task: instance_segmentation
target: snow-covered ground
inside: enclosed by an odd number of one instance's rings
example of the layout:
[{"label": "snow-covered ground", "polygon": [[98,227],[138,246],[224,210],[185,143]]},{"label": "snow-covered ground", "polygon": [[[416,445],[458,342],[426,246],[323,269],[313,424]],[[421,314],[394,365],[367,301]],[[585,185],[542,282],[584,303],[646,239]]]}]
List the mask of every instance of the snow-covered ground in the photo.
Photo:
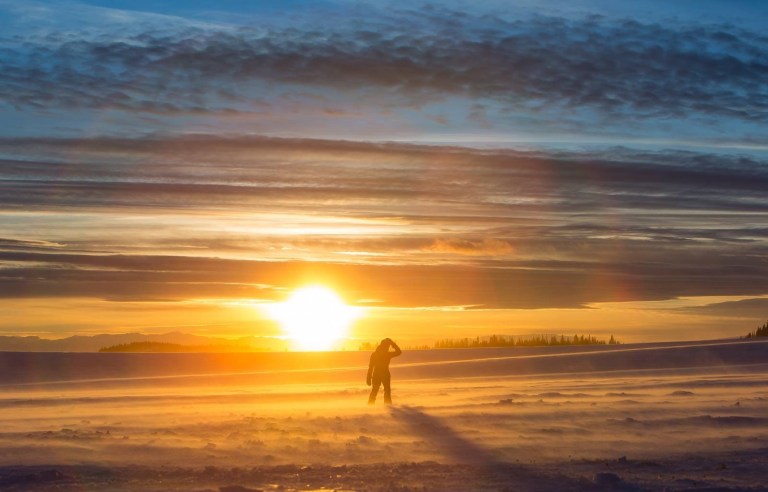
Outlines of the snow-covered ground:
[{"label": "snow-covered ground", "polygon": [[394,406],[366,406],[365,368],[368,354],[352,352],[317,354],[0,354],[0,489],[5,490],[311,490],[316,489],[369,490],[768,490],[768,342],[723,341],[589,347],[410,351],[392,362]]}]

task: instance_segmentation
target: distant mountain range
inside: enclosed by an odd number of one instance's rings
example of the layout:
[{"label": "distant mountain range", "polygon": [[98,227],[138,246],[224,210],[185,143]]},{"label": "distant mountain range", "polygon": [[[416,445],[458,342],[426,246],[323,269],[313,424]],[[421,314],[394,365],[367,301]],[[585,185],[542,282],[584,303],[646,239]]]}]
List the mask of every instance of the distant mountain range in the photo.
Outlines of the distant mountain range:
[{"label": "distant mountain range", "polygon": [[47,339],[36,336],[0,336],[0,351],[25,352],[96,352],[103,348],[123,344],[130,344],[138,342],[144,342],[167,343],[188,346],[219,346],[231,349],[235,346],[240,347],[244,350],[284,350],[288,347],[285,340],[268,337],[244,337],[236,339],[229,339],[194,335],[178,332],[172,332],[164,334],[146,334],[136,333],[114,334],[103,334],[88,336],[79,335],[61,339]]}]

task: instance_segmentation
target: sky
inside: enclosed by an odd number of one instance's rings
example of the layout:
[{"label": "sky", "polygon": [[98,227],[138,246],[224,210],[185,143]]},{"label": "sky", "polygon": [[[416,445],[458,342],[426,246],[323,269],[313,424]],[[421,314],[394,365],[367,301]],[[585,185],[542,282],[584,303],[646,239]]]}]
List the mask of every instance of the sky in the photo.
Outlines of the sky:
[{"label": "sky", "polygon": [[553,333],[611,335],[628,342],[732,337],[746,334],[768,318],[768,41],[768,4],[761,1],[480,1],[476,2],[352,1],[10,1],[0,0],[0,334],[57,338],[79,334],[174,331],[224,337],[285,335],[261,307],[286,299],[294,289],[313,283],[331,287],[349,304],[365,309],[350,333],[350,344],[390,336],[413,344],[448,337]]}]

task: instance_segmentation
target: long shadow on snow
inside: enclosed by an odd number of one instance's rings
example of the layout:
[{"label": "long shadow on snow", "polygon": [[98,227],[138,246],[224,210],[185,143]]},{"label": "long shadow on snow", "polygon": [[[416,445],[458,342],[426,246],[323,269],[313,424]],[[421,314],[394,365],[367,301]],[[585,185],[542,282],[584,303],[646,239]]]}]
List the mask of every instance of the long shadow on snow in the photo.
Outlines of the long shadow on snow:
[{"label": "long shadow on snow", "polygon": [[393,418],[407,426],[413,432],[452,462],[460,466],[468,465],[472,472],[476,473],[480,482],[497,481],[507,487],[511,485],[524,491],[587,491],[596,490],[594,484],[585,480],[578,480],[563,476],[547,476],[526,467],[501,461],[493,452],[464,437],[437,418],[415,408],[407,406],[391,406],[389,410]]}]

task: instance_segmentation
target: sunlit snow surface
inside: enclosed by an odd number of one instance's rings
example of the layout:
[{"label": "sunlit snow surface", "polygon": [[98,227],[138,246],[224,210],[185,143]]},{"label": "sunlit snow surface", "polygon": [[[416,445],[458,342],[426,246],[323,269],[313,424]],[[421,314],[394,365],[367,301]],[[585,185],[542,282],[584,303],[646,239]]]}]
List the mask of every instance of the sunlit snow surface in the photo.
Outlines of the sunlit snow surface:
[{"label": "sunlit snow surface", "polygon": [[365,369],[368,353],[342,352],[323,354],[0,354],[2,388],[0,395],[0,487],[4,490],[101,490],[108,485],[111,490],[217,490],[230,484],[253,488],[387,490],[399,487],[433,490],[488,490],[560,486],[559,490],[594,490],[611,472],[634,490],[761,487],[768,467],[768,342],[722,342],[608,347],[408,351],[392,363],[394,406],[366,406]]}]

